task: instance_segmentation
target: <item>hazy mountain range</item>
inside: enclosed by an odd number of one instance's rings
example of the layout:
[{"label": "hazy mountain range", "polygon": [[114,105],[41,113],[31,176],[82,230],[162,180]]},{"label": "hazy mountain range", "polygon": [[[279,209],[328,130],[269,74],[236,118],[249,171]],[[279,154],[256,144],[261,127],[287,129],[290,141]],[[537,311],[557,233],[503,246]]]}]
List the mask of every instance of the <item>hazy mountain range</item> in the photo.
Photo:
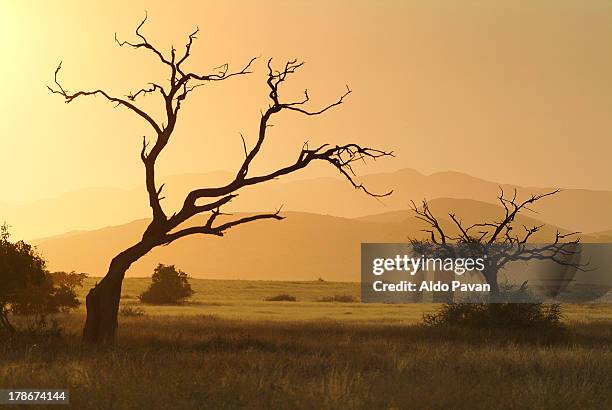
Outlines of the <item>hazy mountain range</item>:
[{"label": "hazy mountain range", "polygon": [[[195,277],[214,278],[306,280],[315,280],[320,277],[326,280],[359,281],[360,246],[361,242],[404,242],[410,237],[422,237],[423,223],[415,219],[410,211],[395,211],[355,219],[298,212],[285,212],[286,219],[281,221],[259,221],[232,229],[222,238],[206,236],[193,236],[182,239],[168,246],[155,249],[135,264],[128,273],[129,277],[150,275],[156,263],[175,264]],[[127,224],[86,232],[76,232],[36,241],[39,249],[47,258],[52,269],[84,271],[96,276],[104,274],[110,259],[118,252],[139,239],[148,221],[144,218]],[[494,205],[471,200],[441,198],[430,201],[432,210],[440,215],[441,224],[450,230],[451,222],[445,215],[445,211],[454,210],[467,223],[499,217],[501,209]],[[553,226],[546,226],[534,240],[543,242],[550,240],[557,228]],[[540,224],[539,220],[529,217],[520,217],[516,223],[528,225]],[[584,241],[595,241],[593,237],[583,235]]]},{"label": "hazy mountain range", "polygon": [[[288,181],[278,180],[260,186],[244,189],[226,210],[239,217],[241,213],[276,209],[283,204],[284,221],[259,221],[230,230],[225,237],[192,236],[154,250],[131,268],[127,275],[148,276],[158,262],[177,265],[195,277],[256,279],[311,280],[321,277],[327,280],[359,280],[360,243],[365,242],[404,242],[410,237],[421,237],[424,226],[409,208],[411,199],[418,203],[425,196],[444,224],[451,225],[446,213],[453,211],[467,223],[498,219],[504,212],[497,201],[500,184],[453,171],[425,175],[411,169],[403,169],[395,172],[365,175],[360,179],[373,192],[395,191],[391,196],[378,200],[355,190],[341,178],[320,178]],[[45,237],[33,241],[47,260],[51,269],[83,271],[95,276],[103,276],[111,258],[119,251],[139,240],[147,223],[150,211],[144,189],[93,188],[77,191],[54,198],[23,205],[1,205],[0,214],[24,237]],[[612,191],[567,189],[555,196],[543,199],[534,210],[518,219],[517,224],[533,225],[546,223],[546,227],[535,240],[549,241],[557,228],[562,232],[582,231],[583,241],[612,242]],[[229,181],[233,176],[225,171],[205,174],[187,174],[166,178],[164,206],[169,214],[180,205],[185,194],[195,187],[215,185]],[[502,188],[511,196],[516,188],[519,200],[535,193],[548,191],[554,188],[533,188],[502,184]]]},{"label": "hazy mountain range", "polygon": [[[394,190],[391,196],[378,200],[355,190],[345,181],[339,178],[316,178],[285,182],[281,179],[254,187],[245,188],[227,209],[231,211],[244,212],[276,209],[282,205],[284,210],[352,218],[395,211],[404,211],[408,209],[411,200],[443,198],[472,199],[487,203],[496,203],[500,185],[509,195],[516,187],[519,198],[553,189],[544,187],[524,187],[488,181],[457,172],[442,172],[426,175],[411,169],[402,169],[395,172],[366,175],[359,179],[372,191],[381,193]],[[52,198],[21,205],[0,204],[0,216],[10,224],[19,237],[30,238],[39,238],[76,230],[88,230],[122,224],[151,216],[144,186],[132,189],[93,188],[76,191]],[[612,231],[612,191],[602,191],[575,189],[567,189],[555,196],[544,200],[535,208],[537,219],[546,223],[582,232]],[[186,193],[196,187],[215,185],[230,181],[233,175],[225,171],[203,174],[186,174],[169,177],[159,181],[165,183],[163,206],[171,213],[179,207]]]}]

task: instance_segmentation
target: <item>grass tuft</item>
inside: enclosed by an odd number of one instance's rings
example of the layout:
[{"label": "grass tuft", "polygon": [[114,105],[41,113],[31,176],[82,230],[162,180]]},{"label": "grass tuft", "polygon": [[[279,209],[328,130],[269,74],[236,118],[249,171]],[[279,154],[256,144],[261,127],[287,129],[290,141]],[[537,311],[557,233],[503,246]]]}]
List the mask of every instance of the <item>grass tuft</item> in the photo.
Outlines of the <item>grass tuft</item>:
[{"label": "grass tuft", "polygon": [[289,301],[293,302],[297,301],[297,297],[287,294],[278,294],[278,295],[266,297],[263,301]]},{"label": "grass tuft", "polygon": [[331,302],[348,303],[352,303],[356,302],[355,298],[351,295],[336,295],[332,296],[325,296],[318,299],[319,302]]}]

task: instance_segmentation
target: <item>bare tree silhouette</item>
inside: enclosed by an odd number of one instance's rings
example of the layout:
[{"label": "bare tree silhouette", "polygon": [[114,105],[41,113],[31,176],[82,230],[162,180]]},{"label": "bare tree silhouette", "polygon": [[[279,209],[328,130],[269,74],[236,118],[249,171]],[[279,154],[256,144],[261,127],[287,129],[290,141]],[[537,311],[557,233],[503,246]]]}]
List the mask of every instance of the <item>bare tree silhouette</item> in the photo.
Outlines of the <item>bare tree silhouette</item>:
[{"label": "bare tree silhouette", "polygon": [[[172,47],[169,58],[149,42],[141,30],[147,19],[146,15],[135,31],[137,42],[119,41],[115,35],[117,45],[147,50],[157,57],[169,70],[170,76],[167,85],[153,83],[123,98],[112,96],[104,90],[70,92],[60,84],[58,78],[61,62],[54,73],[55,87],[48,87],[50,91],[63,97],[67,104],[80,97],[98,95],[133,112],[149,124],[155,136],[152,144],[144,137],[140,156],[145,168],[146,184],[150,206],[152,210],[152,219],[139,242],[121,252],[112,259],[106,275],[87,295],[87,318],[83,333],[83,341],[95,343],[114,340],[117,324],[117,316],[122,282],[126,271],[132,264],[155,247],[168,244],[180,238],[194,234],[223,236],[225,232],[232,227],[257,220],[270,219],[279,220],[283,218],[278,211],[271,213],[261,213],[217,224],[217,217],[222,214],[220,208],[230,202],[241,188],[262,183],[304,168],[316,161],[327,162],[342,174],[355,188],[375,197],[386,196],[392,192],[380,195],[370,192],[356,180],[351,166],[354,162],[390,156],[394,153],[361,146],[353,143],[339,146],[326,144],[311,149],[305,142],[296,160],[285,166],[260,175],[250,175],[249,168],[259,153],[265,141],[270,118],[281,111],[290,111],[309,116],[317,116],[341,104],[351,92],[349,88],[334,102],[322,108],[311,110],[305,108],[310,96],[306,90],[302,99],[286,103],[279,95],[280,87],[303,63],[296,60],[290,61],[277,70],[272,67],[272,58],[267,63],[268,72],[267,81],[271,103],[261,116],[256,143],[250,150],[242,137],[245,158],[232,181],[224,186],[197,188],[188,193],[180,210],[168,216],[160,203],[163,184],[157,187],[155,175],[156,160],[169,142],[176,125],[182,105],[196,88],[208,82],[221,81],[251,73],[255,57],[237,71],[230,71],[228,63],[215,68],[212,73],[202,74],[187,71],[183,66],[190,56],[192,45],[198,33],[198,29],[189,35],[182,56]],[[136,100],[143,95],[158,93],[163,99],[166,119],[161,123],[136,105]],[[197,215],[208,214],[206,222],[200,226],[180,227],[184,222]]]},{"label": "bare tree silhouette", "polygon": [[[499,300],[500,287],[498,281],[498,272],[511,261],[551,260],[560,265],[571,266],[583,271],[585,265],[571,261],[571,257],[577,253],[577,248],[580,238],[564,241],[567,237],[573,237],[580,232],[561,234],[558,230],[550,243],[534,245],[527,243],[545,225],[528,226],[522,225],[523,233],[515,233],[515,218],[524,211],[532,211],[530,206],[544,198],[555,195],[560,191],[556,190],[540,194],[536,194],[523,201],[518,201],[516,188],[512,197],[507,198],[501,186],[498,199],[504,210],[502,217],[497,221],[475,223],[466,227],[454,212],[448,214],[456,232],[452,234],[445,230],[430,208],[427,200],[423,200],[420,208],[412,201],[412,209],[416,214],[416,218],[427,223],[431,227],[422,231],[429,234],[429,238],[424,240],[411,239],[410,242],[418,253],[441,256],[479,257],[486,256],[483,274],[491,288],[490,297],[491,302]],[[526,281],[521,287],[526,288]]]}]

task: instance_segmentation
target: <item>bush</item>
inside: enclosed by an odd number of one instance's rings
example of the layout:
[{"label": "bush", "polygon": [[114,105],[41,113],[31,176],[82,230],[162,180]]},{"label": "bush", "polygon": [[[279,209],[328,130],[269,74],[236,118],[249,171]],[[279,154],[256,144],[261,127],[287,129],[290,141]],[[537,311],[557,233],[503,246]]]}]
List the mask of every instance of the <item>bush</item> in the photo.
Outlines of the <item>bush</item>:
[{"label": "bush", "polygon": [[492,329],[496,328],[509,329],[559,329],[563,327],[561,321],[563,317],[560,304],[522,303],[446,303],[437,312],[423,315],[423,325],[434,327],[459,327],[479,329]]},{"label": "bush", "polygon": [[126,317],[140,317],[145,315],[145,311],[142,308],[138,307],[134,307],[129,305],[125,305],[121,307],[119,311],[119,315]]},{"label": "bush", "polygon": [[85,274],[59,272],[51,273],[46,269],[46,262],[36,251],[34,247],[23,241],[11,242],[7,224],[0,226],[0,292],[0,328],[12,332],[17,329],[9,322],[9,314],[33,316],[37,326],[45,327],[46,316],[53,313],[66,312],[79,306],[75,288],[81,286],[86,276]]},{"label": "bush", "polygon": [[297,300],[296,297],[288,294],[278,294],[280,295],[271,296],[264,299],[264,301],[295,301]]},{"label": "bush", "polygon": [[355,302],[355,298],[351,295],[333,295],[335,296],[327,297],[323,297],[318,300],[320,302],[330,302],[349,303],[353,303]]},{"label": "bush", "polygon": [[147,290],[142,293],[139,297],[141,302],[151,304],[176,304],[193,295],[193,291],[188,281],[188,275],[183,271],[176,269],[174,265],[168,265],[158,264],[152,276],[152,283]]},{"label": "bush", "polygon": [[25,348],[31,351],[41,349],[46,345],[59,343],[63,344],[65,340],[65,334],[63,329],[57,320],[54,319],[43,322],[37,321],[27,321],[19,320],[15,330],[7,335],[9,337],[4,337],[0,338],[0,351],[3,347],[9,349],[13,352],[18,351]]},{"label": "bush", "polygon": [[46,319],[49,314],[62,313],[68,312],[79,307],[80,303],[77,296],[76,287],[82,287],[87,275],[83,273],[69,272],[52,272],[54,273],[45,272],[44,276],[40,282],[32,284],[28,284],[15,292],[11,304],[11,311],[14,315],[31,317],[34,321],[36,327],[46,328]]}]

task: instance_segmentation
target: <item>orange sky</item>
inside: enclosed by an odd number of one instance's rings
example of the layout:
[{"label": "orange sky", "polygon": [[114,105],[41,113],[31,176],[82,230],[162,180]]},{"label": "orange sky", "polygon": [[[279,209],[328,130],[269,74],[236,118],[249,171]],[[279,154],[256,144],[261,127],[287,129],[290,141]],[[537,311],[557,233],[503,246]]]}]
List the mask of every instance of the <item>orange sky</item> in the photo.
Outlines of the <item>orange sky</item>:
[{"label": "orange sky", "polygon": [[[610,154],[612,147],[612,2],[606,0],[490,1],[324,1],[143,2],[19,1],[1,0],[0,5],[0,35],[3,40],[0,67],[1,97],[0,148],[1,201],[27,201],[86,186],[130,186],[144,183],[139,154],[142,135],[149,132],[141,119],[98,98],[81,99],[68,105],[46,90],[58,61],[63,60],[62,80],[69,90],[100,87],[120,96],[140,88],[147,82],[164,78],[164,68],[147,52],[117,47],[112,38],[116,31],[121,39],[133,39],[133,30],[147,9],[150,17],[143,31],[165,51],[173,43],[182,51],[186,35],[198,24],[201,30],[189,69],[204,72],[227,61],[237,67],[253,56],[306,59],[307,65],[286,89],[286,96],[299,96],[303,87],[308,87],[314,104],[334,100],[348,83],[354,92],[345,105],[321,118],[305,118],[287,113],[277,119],[259,166],[263,168],[293,160],[303,141],[357,142],[396,151],[397,159],[375,163],[367,172],[410,167],[426,172],[452,169],[489,179],[521,184],[612,189]],[[253,142],[260,110],[266,104],[265,67],[260,60],[253,75],[201,87],[184,108],[181,124],[159,162],[159,175],[232,169],[243,159],[240,131]],[[325,174],[321,168],[303,176]],[[155,103],[154,97],[148,97],[145,106]]]}]

